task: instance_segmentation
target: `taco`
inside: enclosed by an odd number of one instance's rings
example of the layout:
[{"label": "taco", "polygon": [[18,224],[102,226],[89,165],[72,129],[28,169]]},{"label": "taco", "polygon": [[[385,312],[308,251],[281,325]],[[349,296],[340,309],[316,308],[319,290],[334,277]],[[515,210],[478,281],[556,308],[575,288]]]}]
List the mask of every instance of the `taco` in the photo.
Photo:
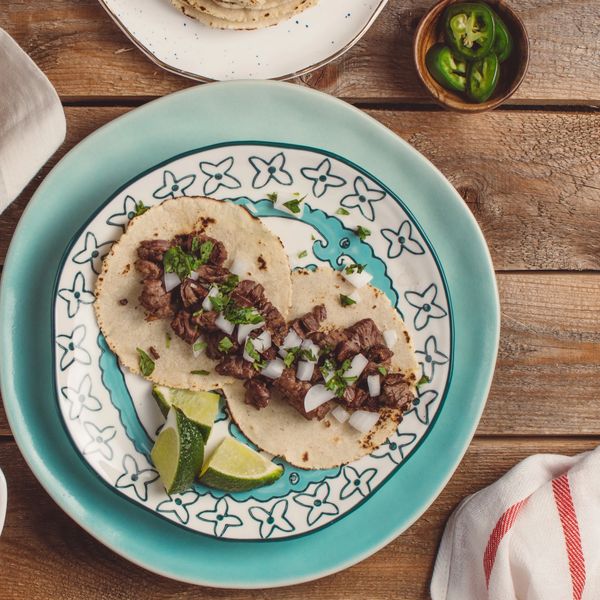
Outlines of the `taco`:
[{"label": "taco", "polygon": [[305,469],[328,468],[342,465],[372,452],[394,432],[406,411],[410,408],[416,392],[418,364],[410,336],[403,322],[387,297],[379,290],[367,284],[356,290],[341,273],[325,267],[313,272],[302,270],[292,274],[292,304],[288,334],[279,348],[245,347],[245,361],[259,363],[260,371],[246,370],[251,376],[224,387],[230,414],[242,432],[257,446],[268,453],[284,457],[289,463]]},{"label": "taco", "polygon": [[95,309],[98,323],[109,346],[123,365],[133,372],[142,374],[155,383],[172,387],[198,390],[218,388],[234,380],[230,375],[217,368],[220,361],[239,347],[238,335],[269,326],[275,340],[280,340],[286,329],[285,321],[291,298],[291,284],[289,262],[280,240],[244,208],[228,202],[202,197],[183,197],[165,201],[133,219],[124,234],[112,247],[103,264],[103,270],[97,281]]}]

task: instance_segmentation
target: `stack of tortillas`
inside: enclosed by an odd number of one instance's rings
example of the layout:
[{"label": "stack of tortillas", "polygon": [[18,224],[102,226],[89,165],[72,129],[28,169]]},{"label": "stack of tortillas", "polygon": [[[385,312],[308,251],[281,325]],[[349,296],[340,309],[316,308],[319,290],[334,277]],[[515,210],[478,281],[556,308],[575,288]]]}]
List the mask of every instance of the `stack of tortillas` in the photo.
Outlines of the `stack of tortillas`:
[{"label": "stack of tortillas", "polygon": [[236,29],[241,30],[256,29],[275,25],[317,4],[318,0],[171,0],[172,4],[185,14],[211,27],[223,29]]}]

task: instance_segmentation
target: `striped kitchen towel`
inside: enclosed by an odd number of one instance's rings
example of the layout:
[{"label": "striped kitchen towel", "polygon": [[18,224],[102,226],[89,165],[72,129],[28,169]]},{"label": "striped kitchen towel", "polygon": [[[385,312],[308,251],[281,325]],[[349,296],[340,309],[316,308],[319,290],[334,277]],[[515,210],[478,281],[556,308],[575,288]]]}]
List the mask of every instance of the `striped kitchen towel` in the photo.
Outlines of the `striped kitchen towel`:
[{"label": "striped kitchen towel", "polygon": [[431,586],[431,600],[600,600],[600,448],[574,457],[551,455],[535,455],[522,461],[494,484],[465,499],[450,517],[443,536],[435,566]]}]

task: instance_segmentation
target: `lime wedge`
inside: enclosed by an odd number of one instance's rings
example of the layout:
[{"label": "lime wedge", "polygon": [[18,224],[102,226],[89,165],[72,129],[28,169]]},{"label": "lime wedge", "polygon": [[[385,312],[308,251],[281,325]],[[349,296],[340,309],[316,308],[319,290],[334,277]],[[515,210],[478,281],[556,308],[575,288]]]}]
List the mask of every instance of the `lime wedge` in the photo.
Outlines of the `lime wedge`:
[{"label": "lime wedge", "polygon": [[204,442],[202,434],[198,426],[192,421],[186,417],[182,410],[174,406],[169,411],[165,425],[159,435],[151,452],[151,457],[168,494],[179,493],[190,487],[203,462],[204,448]]},{"label": "lime wedge", "polygon": [[200,429],[205,442],[207,441],[219,409],[219,403],[220,397],[218,393],[212,392],[184,390],[155,385],[157,386],[153,386],[152,393],[163,415],[167,415],[172,405],[174,405],[181,409],[190,420],[197,424]]},{"label": "lime wedge", "polygon": [[230,492],[241,492],[274,483],[283,474],[283,468],[273,463],[234,438],[227,437],[218,446],[203,468],[200,477],[200,481],[207,486]]}]

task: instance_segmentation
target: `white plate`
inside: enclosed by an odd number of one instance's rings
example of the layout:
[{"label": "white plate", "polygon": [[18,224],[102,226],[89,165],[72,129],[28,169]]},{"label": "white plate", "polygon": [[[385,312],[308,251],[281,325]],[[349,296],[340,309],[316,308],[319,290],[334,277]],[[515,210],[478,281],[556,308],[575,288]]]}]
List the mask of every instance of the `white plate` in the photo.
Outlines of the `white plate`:
[{"label": "white plate", "polygon": [[351,48],[366,32],[386,4],[388,0],[320,0],[318,5],[276,26],[252,31],[232,31],[212,29],[185,16],[172,6],[169,0],[98,0],[119,26],[150,59],[167,70],[199,81],[242,79],[287,79],[313,70],[335,59]]}]

